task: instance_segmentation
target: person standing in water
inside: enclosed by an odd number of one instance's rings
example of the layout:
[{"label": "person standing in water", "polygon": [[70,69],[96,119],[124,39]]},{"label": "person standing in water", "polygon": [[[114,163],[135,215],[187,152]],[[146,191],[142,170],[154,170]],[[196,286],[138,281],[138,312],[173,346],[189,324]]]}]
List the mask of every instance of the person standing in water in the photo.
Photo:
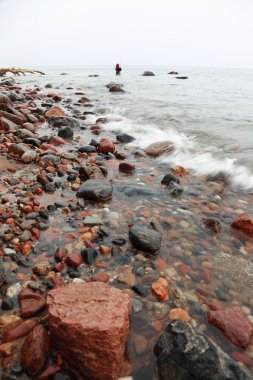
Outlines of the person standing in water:
[{"label": "person standing in water", "polygon": [[116,75],[120,75],[122,69],[121,68],[119,64],[117,63],[115,68],[116,74]]}]

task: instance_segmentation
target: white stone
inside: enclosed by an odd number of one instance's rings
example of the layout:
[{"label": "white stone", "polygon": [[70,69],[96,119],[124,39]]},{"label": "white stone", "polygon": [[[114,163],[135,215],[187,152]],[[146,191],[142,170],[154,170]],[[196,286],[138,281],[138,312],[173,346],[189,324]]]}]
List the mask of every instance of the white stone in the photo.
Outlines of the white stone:
[{"label": "white stone", "polygon": [[21,285],[19,284],[21,283],[17,283],[7,289],[6,296],[10,297],[11,298],[15,298],[19,294],[22,289]]}]

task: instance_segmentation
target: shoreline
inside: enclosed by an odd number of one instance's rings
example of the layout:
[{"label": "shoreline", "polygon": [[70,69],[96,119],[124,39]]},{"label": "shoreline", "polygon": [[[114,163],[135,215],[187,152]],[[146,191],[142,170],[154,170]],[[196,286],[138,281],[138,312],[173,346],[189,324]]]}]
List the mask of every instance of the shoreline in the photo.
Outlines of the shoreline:
[{"label": "shoreline", "polygon": [[[239,306],[248,321],[253,322],[253,300],[250,296],[253,272],[249,264],[253,246],[252,239],[244,235],[237,235],[231,224],[239,215],[245,212],[252,216],[252,195],[235,193],[222,181],[211,180],[178,167],[171,171],[168,164],[161,164],[141,150],[133,147],[127,149],[127,145],[117,140],[116,134],[106,132],[106,121],[98,113],[96,125],[85,126],[85,112],[92,112],[93,105],[86,92],[75,90],[76,94],[64,99],[54,87],[47,89],[48,95],[40,95],[39,86],[27,90],[15,85],[3,87],[0,82],[0,93],[7,93],[14,101],[14,106],[6,99],[2,102],[8,114],[1,114],[2,128],[14,131],[0,136],[1,159],[0,167],[11,171],[1,173],[1,238],[3,243],[0,248],[7,279],[1,287],[2,299],[6,298],[5,291],[17,283],[35,290],[44,297],[51,288],[71,282],[75,278],[89,281],[93,279],[108,283],[122,290],[135,300],[131,316],[131,328],[128,343],[128,357],[124,364],[122,376],[132,376],[136,379],[141,379],[143,368],[150,372],[154,360],[152,350],[158,338],[170,320],[171,309],[184,309],[184,319],[212,338],[231,356],[245,362],[249,369],[253,371],[253,345],[249,344],[247,350],[235,348],[222,333],[207,323],[207,313],[224,307]],[[129,240],[129,227],[139,225],[161,233],[162,241],[158,255],[145,254],[133,247]],[[86,178],[110,181],[113,187],[112,199],[105,202],[93,203],[75,196]],[[71,257],[75,261],[55,260],[55,251],[60,247],[66,248],[68,253],[79,254],[83,248],[96,248],[98,256],[92,265],[76,264],[76,257]],[[12,301],[5,302],[10,309],[2,311],[2,315],[20,315],[16,293]],[[2,363],[8,370],[13,362],[12,356],[19,358],[21,341],[11,355],[7,355]],[[171,188],[166,184],[161,185],[161,181],[168,174],[175,176],[181,182]],[[104,226],[89,226],[82,222],[89,216],[99,219]],[[47,261],[49,270],[45,273],[31,269],[43,261]],[[45,309],[39,316],[32,317],[45,325],[46,315]],[[71,117],[64,128],[61,122],[57,124],[57,117]],[[119,171],[119,163],[128,162],[123,171]],[[51,131],[54,136],[64,129],[61,137],[50,137]],[[110,139],[103,144],[97,145],[103,138]],[[154,290],[153,284],[159,282],[159,290]],[[79,169],[85,164],[89,164],[83,172]],[[97,141],[89,145],[91,138]],[[86,148],[78,152],[81,146]]]}]

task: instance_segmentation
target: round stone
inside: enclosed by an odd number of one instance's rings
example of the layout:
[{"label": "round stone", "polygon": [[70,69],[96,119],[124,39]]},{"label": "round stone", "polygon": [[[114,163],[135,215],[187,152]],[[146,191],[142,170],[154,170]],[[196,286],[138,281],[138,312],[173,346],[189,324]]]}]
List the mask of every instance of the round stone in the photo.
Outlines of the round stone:
[{"label": "round stone", "polygon": [[89,180],[84,183],[81,186],[77,192],[77,197],[87,199],[91,201],[97,202],[104,201],[111,199],[113,191],[113,188],[110,182],[103,180]]}]

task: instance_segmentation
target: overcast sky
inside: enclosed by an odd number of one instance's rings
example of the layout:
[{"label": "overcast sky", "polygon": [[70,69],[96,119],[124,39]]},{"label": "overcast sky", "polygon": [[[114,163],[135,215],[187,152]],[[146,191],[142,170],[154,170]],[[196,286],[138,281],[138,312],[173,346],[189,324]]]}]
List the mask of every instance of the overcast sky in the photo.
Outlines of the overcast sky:
[{"label": "overcast sky", "polygon": [[10,66],[29,67],[80,65],[113,65],[118,61],[122,61],[123,65],[166,65],[170,67],[186,66],[248,67],[253,69],[253,0],[100,0],[0,0],[0,67]]}]

